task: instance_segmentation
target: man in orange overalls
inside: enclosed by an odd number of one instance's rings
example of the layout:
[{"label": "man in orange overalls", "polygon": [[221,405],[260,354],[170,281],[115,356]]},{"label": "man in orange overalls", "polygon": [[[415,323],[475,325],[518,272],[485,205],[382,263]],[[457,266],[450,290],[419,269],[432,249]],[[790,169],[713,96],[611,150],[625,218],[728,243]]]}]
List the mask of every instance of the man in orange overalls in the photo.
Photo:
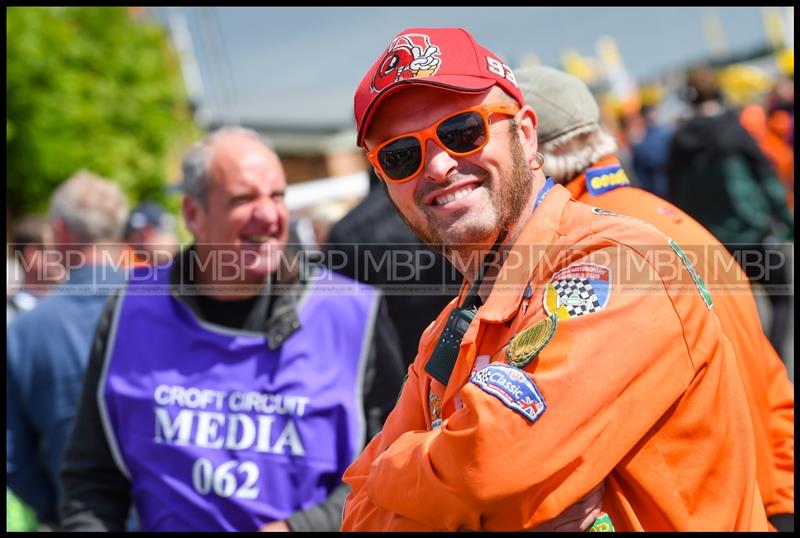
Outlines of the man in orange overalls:
[{"label": "man in orange overalls", "polygon": [[571,199],[569,191],[545,178],[537,148],[535,111],[525,102],[509,67],[460,28],[410,28],[398,35],[366,74],[355,95],[357,137],[401,216],[425,241],[440,247],[466,278],[460,294],[425,332],[400,396],[383,429],[345,473],[344,480],[352,489],[345,506],[342,530],[529,530],[555,517],[604,481],[603,508],[617,530],[767,530],[767,523],[756,479],[755,447],[744,390],[730,346],[712,309],[713,301],[680,247],[645,222],[600,211]]},{"label": "man in orange overalls", "polygon": [[[515,70],[516,79],[527,101],[537,111],[539,148],[544,156],[544,171],[570,191],[574,199],[605,209],[646,220],[675,241],[696,261],[699,275],[710,289],[723,331],[732,343],[742,374],[755,434],[758,478],[766,512],[773,526],[780,530],[793,530],[794,504],[794,404],[793,385],[780,358],[764,333],[748,279],[734,258],[703,226],[674,205],[646,191],[632,186],[616,156],[612,137],[601,127],[598,106],[588,87],[576,77],[546,66],[533,66]],[[558,166],[569,161],[570,166]]]}]

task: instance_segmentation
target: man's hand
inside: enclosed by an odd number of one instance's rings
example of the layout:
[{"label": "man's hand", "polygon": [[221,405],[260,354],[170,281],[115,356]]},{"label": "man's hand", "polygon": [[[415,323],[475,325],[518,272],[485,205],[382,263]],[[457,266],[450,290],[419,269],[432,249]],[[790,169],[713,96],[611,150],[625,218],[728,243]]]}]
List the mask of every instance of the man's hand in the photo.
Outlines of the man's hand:
[{"label": "man's hand", "polygon": [[596,518],[600,516],[602,507],[602,497],[604,486],[602,482],[584,497],[568,508],[557,517],[538,526],[530,530],[534,532],[581,532],[586,530],[592,525]]},{"label": "man's hand", "polygon": [[282,520],[277,521],[273,521],[265,524],[258,530],[261,532],[291,532],[286,522]]}]

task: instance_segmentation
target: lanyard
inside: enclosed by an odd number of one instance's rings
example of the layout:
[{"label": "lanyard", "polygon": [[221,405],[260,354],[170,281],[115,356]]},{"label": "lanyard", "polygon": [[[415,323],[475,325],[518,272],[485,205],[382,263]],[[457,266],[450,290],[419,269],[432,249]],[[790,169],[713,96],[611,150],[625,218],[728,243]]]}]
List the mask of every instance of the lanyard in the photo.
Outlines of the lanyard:
[{"label": "lanyard", "polygon": [[546,194],[555,186],[555,182],[552,178],[548,176],[545,184],[538,194],[536,198],[534,206],[533,211],[535,211],[543,200]]},{"label": "lanyard", "polygon": [[[478,290],[482,281],[486,267],[495,254],[506,234],[501,233],[485,258],[478,272],[477,278],[466,295],[464,303],[452,311],[438,342],[427,363],[425,369],[431,376],[446,386],[455,364],[463,337],[482,303],[478,295]],[[547,194],[556,184],[549,176],[546,183],[537,196],[534,206],[534,212]]]}]

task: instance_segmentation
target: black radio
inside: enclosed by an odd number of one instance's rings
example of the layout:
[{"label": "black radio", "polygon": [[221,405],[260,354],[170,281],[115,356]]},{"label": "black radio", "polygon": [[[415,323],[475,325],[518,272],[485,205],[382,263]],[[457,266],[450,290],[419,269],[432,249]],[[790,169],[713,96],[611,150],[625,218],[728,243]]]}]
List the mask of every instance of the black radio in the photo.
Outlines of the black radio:
[{"label": "black radio", "polygon": [[425,370],[435,379],[446,386],[456,362],[462,340],[477,312],[477,307],[466,308],[456,307],[451,313],[429,360],[426,365]]}]

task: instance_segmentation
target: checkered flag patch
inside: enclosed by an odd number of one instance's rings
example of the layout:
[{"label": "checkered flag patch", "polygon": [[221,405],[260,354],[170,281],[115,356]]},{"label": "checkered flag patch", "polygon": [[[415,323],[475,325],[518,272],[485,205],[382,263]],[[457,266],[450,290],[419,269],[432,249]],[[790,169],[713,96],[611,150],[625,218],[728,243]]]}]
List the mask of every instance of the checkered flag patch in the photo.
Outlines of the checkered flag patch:
[{"label": "checkered flag patch", "polygon": [[478,371],[473,374],[473,381],[480,383],[485,383],[489,381],[490,372],[488,368],[483,369]]},{"label": "checkered flag patch", "polygon": [[588,279],[571,278],[563,280],[558,280],[551,282],[557,293],[558,301],[558,305],[563,305],[571,317],[578,316],[591,313],[602,309],[601,304]]}]

